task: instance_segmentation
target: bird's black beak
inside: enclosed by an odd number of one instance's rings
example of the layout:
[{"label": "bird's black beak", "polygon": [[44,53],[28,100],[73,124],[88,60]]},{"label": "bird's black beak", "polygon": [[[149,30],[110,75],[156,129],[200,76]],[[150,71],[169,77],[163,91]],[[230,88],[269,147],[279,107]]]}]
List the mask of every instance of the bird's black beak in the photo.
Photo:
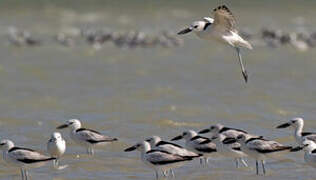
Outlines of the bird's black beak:
[{"label": "bird's black beak", "polygon": [[223,140],[223,144],[232,144],[237,142],[238,141],[234,138],[225,138],[227,139]]},{"label": "bird's black beak", "polygon": [[210,129],[205,129],[200,131],[197,133],[202,134],[209,133],[210,131]]},{"label": "bird's black beak", "polygon": [[302,146],[298,146],[293,148],[289,151],[292,152],[296,152],[301,150],[306,146],[300,147]]},{"label": "bird's black beak", "polygon": [[181,135],[177,136],[170,140],[173,141],[174,141],[182,139],[183,137],[184,136]]},{"label": "bird's black beak", "polygon": [[179,35],[187,34],[188,33],[192,31],[193,30],[190,26],[189,28],[184,29],[177,33]]},{"label": "bird's black beak", "polygon": [[277,129],[286,128],[292,125],[289,123],[285,123],[283,124],[282,124],[276,127]]},{"label": "bird's black beak", "polygon": [[128,148],[125,149],[124,152],[128,152],[136,150],[136,146],[135,145]]},{"label": "bird's black beak", "polygon": [[68,125],[67,124],[63,124],[59,126],[55,129],[63,129],[68,127]]}]

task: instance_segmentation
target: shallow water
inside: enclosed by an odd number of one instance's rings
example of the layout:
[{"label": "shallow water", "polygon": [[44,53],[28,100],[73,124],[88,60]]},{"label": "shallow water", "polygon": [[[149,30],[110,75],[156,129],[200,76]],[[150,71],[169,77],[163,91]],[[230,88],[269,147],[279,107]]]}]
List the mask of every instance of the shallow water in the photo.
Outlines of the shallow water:
[{"label": "shallow water", "polygon": [[[119,138],[119,142],[98,149],[94,157],[83,155],[76,159],[76,154],[82,154],[86,151],[68,140],[67,154],[61,163],[70,165],[67,169],[55,172],[48,166],[31,170],[32,179],[53,179],[58,180],[79,179],[150,179],[154,177],[153,171],[145,167],[138,158],[140,153],[124,153],[123,149],[144,138],[154,134],[169,139],[179,134],[186,129],[198,130],[215,123],[221,122],[226,125],[241,128],[289,144],[293,142],[290,131],[273,129],[275,126],[295,116],[303,116],[306,120],[306,129],[311,130],[316,129],[315,119],[316,95],[316,63],[314,59],[316,53],[313,49],[303,53],[290,46],[277,48],[257,47],[252,51],[244,50],[243,55],[249,74],[249,83],[245,84],[242,79],[234,50],[213,42],[200,41],[194,36],[184,36],[184,46],[177,48],[129,49],[121,49],[107,43],[99,52],[82,42],[71,48],[64,47],[53,42],[52,37],[58,32],[71,27],[106,27],[114,31],[140,30],[150,33],[155,33],[165,30],[177,31],[199,17],[208,15],[211,9],[223,2],[187,1],[121,1],[78,1],[74,3],[62,1],[30,1],[26,4],[16,0],[6,0],[2,3],[0,14],[0,94],[0,138],[11,138],[17,145],[25,146],[45,151],[47,140],[55,127],[70,118],[79,118],[85,126]],[[303,1],[296,3],[289,1],[270,1],[239,1],[227,2],[239,21],[239,27],[247,28],[255,32],[264,27],[280,28],[288,31],[302,29],[298,25],[297,19],[304,19],[304,28],[310,31],[315,30],[315,1]],[[175,171],[177,179],[315,179],[315,170],[303,164],[302,153],[286,154],[282,161],[272,160],[267,162],[267,177],[255,176],[255,169],[235,169],[231,160],[215,156],[207,168],[201,168],[197,160]],[[45,42],[40,47],[14,47],[8,43],[6,34],[9,26],[16,26],[30,31]],[[18,170],[4,166],[1,159],[0,179],[19,179]],[[63,135],[69,140],[68,131],[64,130]],[[252,167],[255,163],[249,159],[249,163]]]}]

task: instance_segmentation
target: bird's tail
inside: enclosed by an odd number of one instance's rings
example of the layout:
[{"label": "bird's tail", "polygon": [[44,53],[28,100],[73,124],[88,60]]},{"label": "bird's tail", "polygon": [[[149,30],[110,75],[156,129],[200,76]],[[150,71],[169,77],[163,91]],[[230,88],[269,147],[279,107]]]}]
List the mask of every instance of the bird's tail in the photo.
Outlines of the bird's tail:
[{"label": "bird's tail", "polygon": [[253,49],[252,45],[248,42],[249,41],[244,40],[240,43],[240,46],[250,49]]}]

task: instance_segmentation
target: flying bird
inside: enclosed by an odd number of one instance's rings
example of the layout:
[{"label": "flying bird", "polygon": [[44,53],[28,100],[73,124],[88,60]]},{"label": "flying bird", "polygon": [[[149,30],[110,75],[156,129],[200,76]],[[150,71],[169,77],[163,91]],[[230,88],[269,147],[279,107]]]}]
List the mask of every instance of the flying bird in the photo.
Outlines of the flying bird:
[{"label": "flying bird", "polygon": [[236,51],[238,55],[239,62],[244,80],[247,84],[248,79],[248,75],[241,57],[240,48],[252,49],[252,45],[247,41],[242,38],[239,34],[236,25],[236,19],[228,8],[224,5],[216,7],[213,11],[214,18],[208,17],[204,17],[203,20],[198,21],[194,21],[189,27],[184,29],[178,33],[179,35],[186,34],[193,31],[199,38],[207,40],[215,40],[228,45],[232,46]]}]

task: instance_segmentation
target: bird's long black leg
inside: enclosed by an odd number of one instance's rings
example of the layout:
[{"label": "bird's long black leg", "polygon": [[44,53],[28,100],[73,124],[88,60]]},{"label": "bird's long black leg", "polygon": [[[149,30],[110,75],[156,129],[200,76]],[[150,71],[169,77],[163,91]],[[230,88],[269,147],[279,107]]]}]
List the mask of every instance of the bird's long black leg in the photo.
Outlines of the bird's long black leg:
[{"label": "bird's long black leg", "polygon": [[263,171],[264,176],[266,172],[265,168],[265,164],[264,160],[261,160],[261,162],[263,170]]},{"label": "bird's long black leg", "polygon": [[240,67],[241,67],[242,74],[245,81],[247,84],[248,79],[248,75],[243,63],[240,51],[240,48],[239,47],[235,47],[236,50],[238,55]]}]

